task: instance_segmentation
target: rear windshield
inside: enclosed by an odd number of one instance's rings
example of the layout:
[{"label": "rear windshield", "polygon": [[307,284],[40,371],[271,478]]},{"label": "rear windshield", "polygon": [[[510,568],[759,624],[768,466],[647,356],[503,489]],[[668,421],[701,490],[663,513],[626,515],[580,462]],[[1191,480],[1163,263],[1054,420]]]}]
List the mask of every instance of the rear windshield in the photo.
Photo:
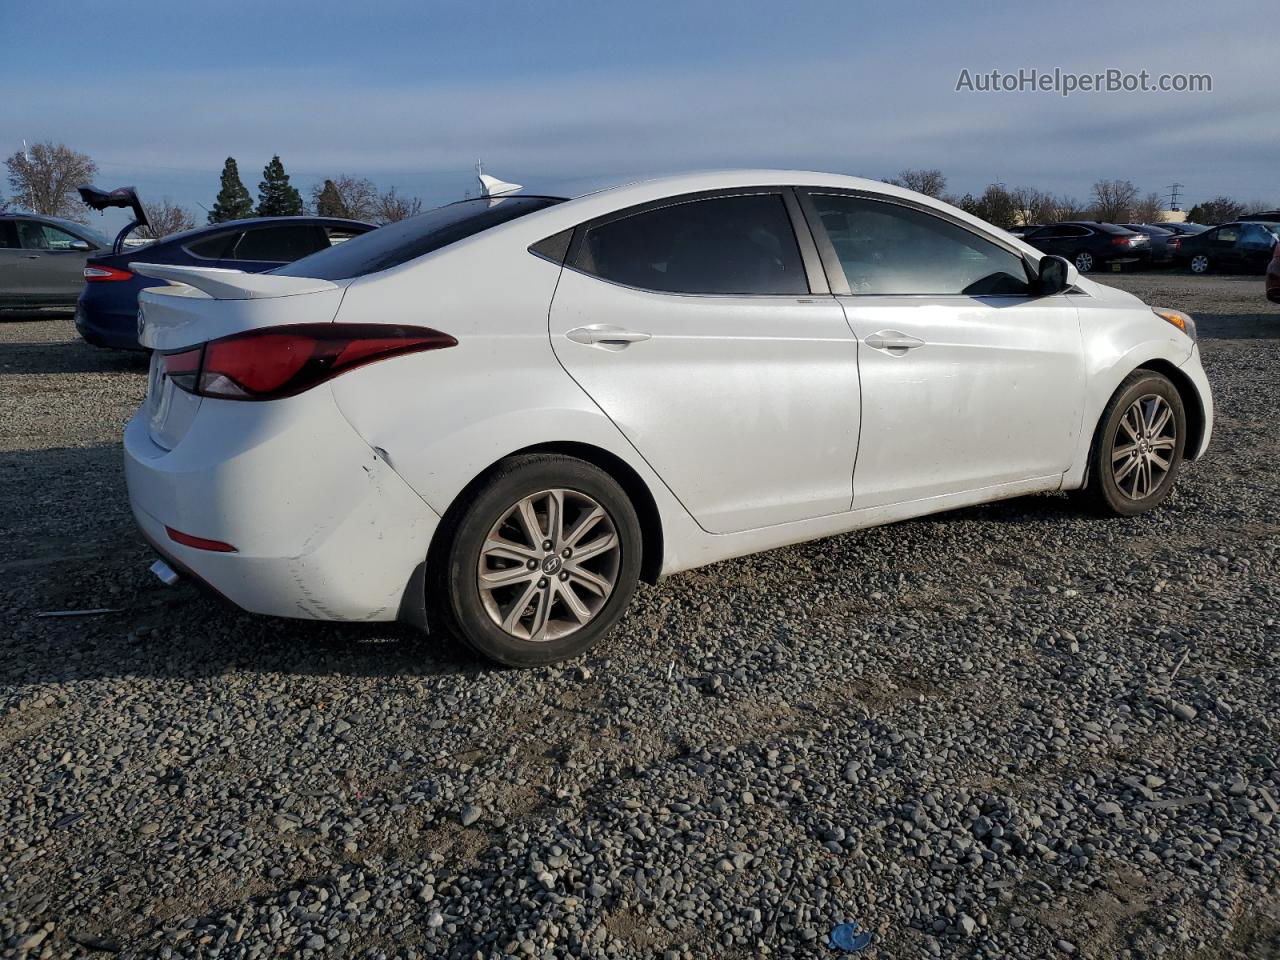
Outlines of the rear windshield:
[{"label": "rear windshield", "polygon": [[561,202],[558,198],[540,197],[504,197],[463,200],[374,230],[275,270],[278,274],[336,281],[350,279],[385,270],[417,258],[493,227]]}]

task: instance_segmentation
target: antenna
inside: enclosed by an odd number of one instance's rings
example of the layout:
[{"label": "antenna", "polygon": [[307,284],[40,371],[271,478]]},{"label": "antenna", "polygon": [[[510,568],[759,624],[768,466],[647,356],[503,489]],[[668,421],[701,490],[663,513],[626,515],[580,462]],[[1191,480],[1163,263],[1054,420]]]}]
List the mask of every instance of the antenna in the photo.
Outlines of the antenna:
[{"label": "antenna", "polygon": [[31,168],[31,159],[29,154],[27,142],[24,137],[23,142],[23,155],[27,170],[28,202],[28,208],[31,212],[35,213],[33,180]]},{"label": "antenna", "polygon": [[1169,203],[1171,211],[1180,211],[1178,192],[1186,185],[1176,182],[1167,186],[1169,193]]}]

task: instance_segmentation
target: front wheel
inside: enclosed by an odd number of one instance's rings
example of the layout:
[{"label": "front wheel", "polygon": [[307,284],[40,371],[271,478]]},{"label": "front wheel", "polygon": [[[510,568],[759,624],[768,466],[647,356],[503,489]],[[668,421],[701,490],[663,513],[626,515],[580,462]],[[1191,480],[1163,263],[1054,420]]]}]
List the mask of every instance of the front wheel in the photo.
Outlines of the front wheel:
[{"label": "front wheel", "polygon": [[1079,273],[1087,273],[1093,270],[1094,266],[1094,259],[1092,254],[1086,251],[1082,251],[1077,254],[1074,259],[1074,265]]},{"label": "front wheel", "polygon": [[598,642],[618,620],[634,593],[641,565],[642,535],[636,512],[624,491],[606,472],[586,462],[561,455],[538,454],[514,457],[500,464],[457,517],[448,548],[433,583],[444,595],[437,598],[453,631],[477,652],[510,666],[536,666],[578,656]]},{"label": "front wheel", "polygon": [[1186,418],[1181,396],[1167,377],[1151,371],[1138,370],[1125,379],[1109,402],[1102,415],[1095,438],[1089,466],[1090,479],[1085,494],[1101,512],[1121,516],[1134,516],[1156,507],[1169,496],[1181,467],[1186,437]]}]

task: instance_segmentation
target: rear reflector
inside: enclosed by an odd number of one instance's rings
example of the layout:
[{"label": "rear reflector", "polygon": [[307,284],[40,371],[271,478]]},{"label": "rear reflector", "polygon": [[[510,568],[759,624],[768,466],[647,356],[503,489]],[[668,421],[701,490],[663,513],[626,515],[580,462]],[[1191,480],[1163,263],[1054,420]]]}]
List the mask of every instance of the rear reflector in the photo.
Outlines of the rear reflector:
[{"label": "rear reflector", "polygon": [[235,547],[224,542],[193,536],[166,526],[166,532],[173,542],[197,549],[224,553],[237,552]]},{"label": "rear reflector", "polygon": [[83,276],[86,282],[117,282],[131,280],[135,275],[128,270],[104,266],[90,266],[83,268]]},{"label": "rear reflector", "polygon": [[214,340],[199,346],[164,355],[165,371],[177,387],[200,396],[239,400],[270,400],[296,395],[356,367],[400,355],[456,346],[456,338],[429,328],[372,324],[303,324],[259,329]]}]

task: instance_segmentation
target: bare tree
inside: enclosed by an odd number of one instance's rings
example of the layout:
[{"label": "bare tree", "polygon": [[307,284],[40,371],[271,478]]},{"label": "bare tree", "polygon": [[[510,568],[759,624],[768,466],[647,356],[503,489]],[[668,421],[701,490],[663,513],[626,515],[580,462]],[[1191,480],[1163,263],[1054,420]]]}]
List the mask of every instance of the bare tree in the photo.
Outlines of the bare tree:
[{"label": "bare tree", "polygon": [[26,152],[17,151],[5,161],[8,169],[8,178],[16,202],[25,202],[34,213],[82,221],[86,219],[86,209],[75,192],[77,187],[90,182],[97,173],[97,166],[88,155],[75,151],[63,144],[48,141],[30,146]]},{"label": "bare tree", "polygon": [[945,190],[946,184],[946,178],[940,169],[904,169],[895,178],[889,178],[886,182],[936,198],[941,198]]},{"label": "bare tree", "polygon": [[378,197],[374,219],[383,224],[399,221],[416,215],[422,212],[422,201],[416,197],[407,197],[398,195],[394,186]]},{"label": "bare tree", "polygon": [[1138,198],[1138,190],[1129,180],[1099,180],[1093,185],[1092,210],[1095,219],[1110,223],[1130,221]]},{"label": "bare tree", "polygon": [[1144,198],[1136,203],[1131,212],[1134,222],[1141,223],[1158,223],[1164,211],[1164,206],[1161,196],[1155,192],[1149,192]]},{"label": "bare tree", "polygon": [[1088,213],[1086,207],[1076,198],[1064,195],[1056,197],[1050,194],[1050,200],[1045,213],[1045,222],[1058,222],[1085,219]]},{"label": "bare tree", "polygon": [[189,211],[165,198],[160,204],[143,204],[150,225],[138,228],[138,234],[142,239],[156,240],[177,232],[192,229],[196,226],[195,219]]},{"label": "bare tree", "polygon": [[343,174],[313,186],[311,193],[312,204],[317,215],[363,220],[372,220],[377,216],[379,208],[379,195],[376,187],[370,180]]}]

